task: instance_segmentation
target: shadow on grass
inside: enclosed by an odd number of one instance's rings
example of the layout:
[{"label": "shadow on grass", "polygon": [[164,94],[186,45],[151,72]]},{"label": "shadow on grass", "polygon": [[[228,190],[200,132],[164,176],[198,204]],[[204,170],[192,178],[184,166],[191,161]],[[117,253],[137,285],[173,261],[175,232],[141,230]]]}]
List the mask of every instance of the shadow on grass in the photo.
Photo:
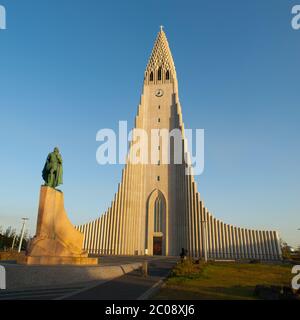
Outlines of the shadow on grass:
[{"label": "shadow on grass", "polygon": [[[216,300],[220,299],[225,300],[243,300],[264,299],[275,300],[280,298],[280,294],[272,292],[268,293],[268,287],[272,286],[287,287],[291,284],[291,275],[289,266],[261,264],[219,263],[196,264],[192,261],[185,261],[182,263],[177,264],[163,289],[156,295],[155,299],[177,299]],[[256,287],[261,287],[265,288],[264,295],[257,293]]]},{"label": "shadow on grass", "polygon": [[191,288],[173,285],[170,285],[162,290],[155,298],[164,300],[168,299],[181,300],[249,300],[258,299],[254,295],[254,291],[255,287],[251,286],[241,286],[223,287],[219,286],[211,287],[189,287]]}]

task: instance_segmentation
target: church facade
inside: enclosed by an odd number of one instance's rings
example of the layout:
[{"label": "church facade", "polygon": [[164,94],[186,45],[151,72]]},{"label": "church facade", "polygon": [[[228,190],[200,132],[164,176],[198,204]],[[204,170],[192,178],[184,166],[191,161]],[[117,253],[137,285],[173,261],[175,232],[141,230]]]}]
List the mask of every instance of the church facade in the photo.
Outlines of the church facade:
[{"label": "church facade", "polygon": [[[281,251],[278,233],[274,231],[262,230],[254,230],[231,225],[219,220],[209,212],[199,194],[193,174],[186,174],[186,170],[191,170],[189,163],[175,164],[165,164],[161,162],[161,151],[158,145],[159,155],[156,163],[144,164],[133,164],[128,160],[122,172],[122,178],[110,207],[96,220],[75,227],[84,234],[84,249],[93,254],[122,255],[155,255],[178,256],[182,248],[187,249],[191,256],[200,258],[206,256],[210,259],[253,259],[276,260],[281,258]],[[165,32],[161,29],[158,34],[145,72],[143,89],[137,114],[135,118],[135,129],[143,129],[150,135],[152,129],[180,130],[184,156],[188,156],[187,144],[178,92],[178,86],[176,70]],[[130,158],[131,148],[127,159]]]}]

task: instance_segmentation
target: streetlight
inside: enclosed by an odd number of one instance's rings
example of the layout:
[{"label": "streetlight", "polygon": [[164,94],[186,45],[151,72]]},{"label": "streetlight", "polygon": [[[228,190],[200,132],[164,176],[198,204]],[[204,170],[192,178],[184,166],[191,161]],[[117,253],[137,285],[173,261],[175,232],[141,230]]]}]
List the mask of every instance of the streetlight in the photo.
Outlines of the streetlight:
[{"label": "streetlight", "polygon": [[21,233],[19,245],[18,251],[19,253],[21,252],[21,248],[24,235],[26,221],[30,219],[26,218],[22,218],[23,222]]},{"label": "streetlight", "polygon": [[11,250],[15,249],[14,248],[17,235],[16,233],[15,233],[12,244]]}]

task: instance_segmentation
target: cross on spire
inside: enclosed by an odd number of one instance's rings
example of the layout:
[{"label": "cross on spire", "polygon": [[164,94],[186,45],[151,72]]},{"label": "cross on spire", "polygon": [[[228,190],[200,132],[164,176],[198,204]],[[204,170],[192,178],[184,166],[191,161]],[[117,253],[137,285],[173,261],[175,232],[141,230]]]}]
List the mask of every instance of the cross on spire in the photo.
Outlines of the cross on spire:
[{"label": "cross on spire", "polygon": [[160,25],[160,30],[162,33],[164,26],[163,25]]}]

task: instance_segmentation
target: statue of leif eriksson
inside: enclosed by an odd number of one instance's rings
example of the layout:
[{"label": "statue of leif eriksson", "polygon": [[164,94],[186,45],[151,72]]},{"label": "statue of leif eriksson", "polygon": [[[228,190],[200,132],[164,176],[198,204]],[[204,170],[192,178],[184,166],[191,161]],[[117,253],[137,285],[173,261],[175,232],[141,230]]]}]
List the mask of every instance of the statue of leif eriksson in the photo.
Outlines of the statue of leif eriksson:
[{"label": "statue of leif eriksson", "polygon": [[56,147],[53,152],[49,153],[44,167],[42,172],[42,176],[45,182],[45,185],[50,187],[55,188],[59,185],[63,184],[63,175],[62,158],[58,148]]}]

